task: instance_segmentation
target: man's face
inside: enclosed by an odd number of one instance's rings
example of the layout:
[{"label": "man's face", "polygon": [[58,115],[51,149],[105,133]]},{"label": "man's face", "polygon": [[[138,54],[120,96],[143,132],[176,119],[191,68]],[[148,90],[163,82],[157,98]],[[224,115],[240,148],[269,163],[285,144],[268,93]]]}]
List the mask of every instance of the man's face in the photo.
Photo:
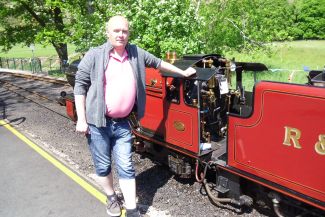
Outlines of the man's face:
[{"label": "man's face", "polygon": [[129,26],[127,20],[124,19],[120,17],[116,17],[111,20],[110,21],[108,25],[108,30],[107,34],[109,42],[111,43],[113,47],[117,49],[121,48],[124,49],[128,41],[129,35]]}]

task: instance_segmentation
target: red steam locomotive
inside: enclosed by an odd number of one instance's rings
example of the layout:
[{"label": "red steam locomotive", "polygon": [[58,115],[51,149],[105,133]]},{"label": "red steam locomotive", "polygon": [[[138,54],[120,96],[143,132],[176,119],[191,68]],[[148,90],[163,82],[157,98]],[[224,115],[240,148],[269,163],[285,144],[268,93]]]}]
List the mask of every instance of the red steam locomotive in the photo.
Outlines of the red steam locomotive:
[{"label": "red steam locomotive", "polygon": [[[146,116],[138,122],[132,114],[130,120],[135,135],[134,144],[138,152],[147,153],[166,163],[173,172],[183,177],[195,176],[198,181],[203,183],[208,195],[213,203],[230,203],[236,206],[250,206],[255,202],[261,201],[273,207],[277,216],[284,216],[298,213],[303,216],[323,216],[325,209],[325,126],[324,122],[325,112],[325,71],[310,71],[308,84],[304,85],[264,81],[257,82],[252,92],[243,90],[242,75],[247,71],[257,72],[267,70],[265,65],[258,63],[233,62],[218,55],[201,55],[185,56],[181,59],[169,59],[173,64],[184,69],[190,66],[196,68],[197,74],[187,79],[153,69],[146,69]],[[71,117],[75,116],[72,110],[74,100],[67,100],[67,110]],[[207,174],[214,175],[214,183],[208,183]],[[76,71],[76,65],[70,68],[68,75]],[[231,89],[230,80],[236,81],[235,88]],[[234,80],[230,77],[236,75]]]}]

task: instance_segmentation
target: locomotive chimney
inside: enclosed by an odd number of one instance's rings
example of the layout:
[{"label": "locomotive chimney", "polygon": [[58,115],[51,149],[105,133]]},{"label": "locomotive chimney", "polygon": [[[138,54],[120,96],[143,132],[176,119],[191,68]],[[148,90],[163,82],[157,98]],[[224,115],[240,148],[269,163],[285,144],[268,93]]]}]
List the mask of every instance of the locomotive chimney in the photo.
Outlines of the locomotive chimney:
[{"label": "locomotive chimney", "polygon": [[177,58],[177,55],[175,51],[172,52],[168,51],[166,53],[166,61],[172,64],[174,63]]},{"label": "locomotive chimney", "polygon": [[170,51],[167,51],[166,54],[166,60],[169,61],[170,59]]},{"label": "locomotive chimney", "polygon": [[172,59],[175,60],[176,60],[177,56],[175,51],[173,51],[172,55]]}]

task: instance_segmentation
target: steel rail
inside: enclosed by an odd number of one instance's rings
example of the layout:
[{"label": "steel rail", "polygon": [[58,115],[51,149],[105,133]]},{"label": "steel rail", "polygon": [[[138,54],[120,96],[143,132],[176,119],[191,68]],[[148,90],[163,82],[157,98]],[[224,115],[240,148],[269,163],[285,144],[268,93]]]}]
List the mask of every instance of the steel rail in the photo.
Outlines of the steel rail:
[{"label": "steel rail", "polygon": [[[68,116],[61,114],[58,112],[36,101],[30,97],[28,97],[23,94],[18,92],[17,90],[22,90],[25,92],[31,93],[31,94],[35,95],[40,98],[45,99],[51,102],[56,102],[54,103],[58,104],[58,101],[48,98],[48,97],[38,93],[34,91],[32,91],[22,87],[20,87],[7,81],[0,80],[0,83],[5,84],[1,86],[9,91],[14,93],[36,104],[54,113],[70,120],[70,119]],[[14,89],[15,88],[17,89]]]}]

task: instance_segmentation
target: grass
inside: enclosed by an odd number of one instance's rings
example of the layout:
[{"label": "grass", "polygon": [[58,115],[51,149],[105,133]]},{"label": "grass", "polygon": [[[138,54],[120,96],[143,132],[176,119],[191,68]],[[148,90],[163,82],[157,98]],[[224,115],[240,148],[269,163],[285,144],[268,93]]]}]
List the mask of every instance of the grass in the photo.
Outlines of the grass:
[{"label": "grass", "polygon": [[[304,65],[312,69],[323,69],[325,62],[325,40],[310,40],[308,41],[277,42],[272,44],[272,49],[273,53],[271,55],[263,51],[257,52],[250,54],[234,52],[229,52],[224,55],[229,58],[235,57],[237,61],[243,61],[260,62],[266,64],[269,69],[280,69],[299,70],[303,70]],[[19,58],[31,58],[33,54],[32,50],[26,46],[16,46],[8,52],[0,52],[0,57]],[[35,44],[34,55],[36,57],[40,57],[57,58],[56,50],[51,46],[47,46],[45,47],[39,44]],[[75,46],[71,45],[68,45],[68,52],[70,57],[78,55],[78,53],[75,53]]]},{"label": "grass", "polygon": [[[0,57],[15,58],[29,58],[34,57],[32,56],[38,57],[58,58],[58,57],[54,47],[52,46],[44,46],[39,44],[35,44],[34,48],[34,52],[29,46],[18,45],[12,48],[10,51],[6,52],[0,52]],[[75,51],[75,46],[73,45],[68,45],[68,53],[73,55]]]},{"label": "grass", "polygon": [[302,70],[306,66],[312,69],[323,69],[325,62],[325,40],[315,40],[311,41],[302,41],[282,42],[278,42],[272,43],[271,49],[272,53],[270,54],[264,51],[257,52],[250,54],[240,53],[236,52],[232,52],[226,53],[227,58],[235,56],[237,61],[245,61],[260,62],[266,64],[269,69],[281,69],[298,70]]},{"label": "grass", "polygon": [[[19,45],[14,47],[8,52],[0,52],[0,57],[11,58],[7,61],[5,61],[4,65],[7,66],[9,65],[9,68],[14,69],[27,70],[32,71],[31,58],[36,56],[40,61],[42,65],[36,64],[38,72],[40,69],[47,74],[54,77],[62,77],[66,76],[62,72],[60,66],[60,61],[56,52],[53,46],[45,46],[38,44],[36,44],[33,51],[30,47]],[[68,49],[69,59],[78,59],[80,55],[79,53],[75,53],[75,46],[69,44]]]},{"label": "grass", "polygon": [[[284,82],[289,82],[303,84],[307,82],[308,70],[320,70],[324,69],[325,63],[325,40],[321,40],[317,41],[303,41],[281,42],[272,43],[271,48],[271,53],[263,51],[259,51],[251,54],[247,54],[235,52],[229,52],[224,55],[229,58],[236,57],[236,61],[258,62],[263,63],[268,67],[269,71],[256,73],[257,80],[268,80]],[[254,84],[253,73],[244,73],[243,78],[244,86],[245,84],[247,90],[251,90]]]},{"label": "grass", "polygon": [[[247,53],[229,52],[225,54],[225,58],[230,58],[235,57],[236,61],[258,62],[263,63],[271,70],[267,72],[260,72],[255,75],[258,80],[268,80],[299,83],[306,83],[307,79],[306,80],[307,71],[303,69],[323,69],[325,65],[325,40],[314,40],[311,41],[275,42],[271,44],[271,53],[260,51],[248,54]],[[56,50],[51,46],[45,47],[36,43],[33,56],[38,57],[42,60],[43,69],[56,72],[54,75],[57,76],[61,73],[57,73],[57,68],[54,67],[58,65]],[[26,46],[16,46],[7,53],[0,52],[0,57],[19,58],[31,58],[33,54],[32,50]],[[254,77],[253,73],[244,73],[243,78],[244,84],[248,90],[252,88],[254,84]],[[69,45],[68,48],[69,58],[76,58],[79,54],[75,52],[75,46]],[[288,78],[291,76],[292,78],[289,82]]]}]

